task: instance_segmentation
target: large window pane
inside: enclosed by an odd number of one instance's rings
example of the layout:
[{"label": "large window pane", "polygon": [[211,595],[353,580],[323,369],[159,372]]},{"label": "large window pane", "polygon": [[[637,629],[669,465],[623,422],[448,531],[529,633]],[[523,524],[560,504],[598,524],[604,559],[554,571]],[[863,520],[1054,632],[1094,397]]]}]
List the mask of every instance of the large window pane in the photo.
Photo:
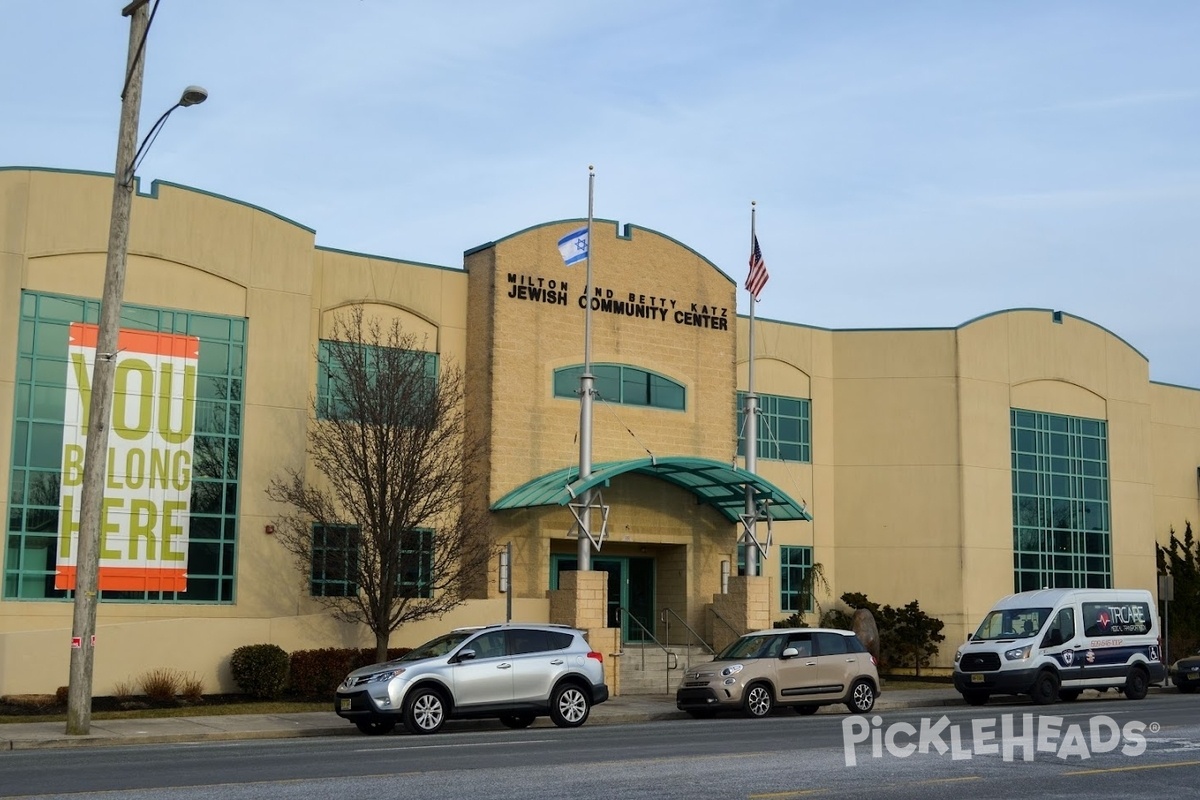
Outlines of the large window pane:
[{"label": "large window pane", "polygon": [[[808,399],[766,395],[757,395],[759,417],[757,431],[758,457],[769,460],[779,460],[811,463],[810,420],[810,403]],[[738,455],[745,457],[746,394],[739,392],[737,398],[738,440]]]},{"label": "large window pane", "polygon": [[[18,336],[25,354],[19,358],[16,378],[10,499],[3,594],[6,599],[37,600],[67,600],[71,593],[54,589],[68,359],[68,332],[70,322],[98,322],[98,301],[23,291]],[[211,546],[204,542],[227,530],[230,552],[206,578],[189,579],[187,592],[134,591],[102,593],[104,601],[201,603],[233,601],[235,502],[239,475],[236,454],[240,441],[241,394],[239,378],[244,368],[244,347],[230,348],[231,332],[245,340],[245,320],[126,304],[121,311],[122,327],[161,332],[190,332],[200,338],[200,357],[210,373],[198,381],[198,429],[210,431],[207,439],[198,436],[193,445],[194,467],[208,479],[193,482],[192,512],[189,540],[189,574],[208,571],[213,562]],[[211,517],[198,516],[200,507],[212,510]],[[220,456],[205,458],[205,451]]]},{"label": "large window pane", "polygon": [[[673,410],[685,410],[686,390],[682,385],[664,376],[627,365],[609,364],[593,365],[594,388],[600,400],[608,403],[641,406]],[[554,370],[553,389],[555,397],[578,398],[582,367],[577,365]]]},{"label": "large window pane", "polygon": [[1013,409],[1010,413],[1014,493],[1013,512],[1014,581],[1017,592],[1032,588],[1111,586],[1112,574],[1108,502],[1106,422]]}]

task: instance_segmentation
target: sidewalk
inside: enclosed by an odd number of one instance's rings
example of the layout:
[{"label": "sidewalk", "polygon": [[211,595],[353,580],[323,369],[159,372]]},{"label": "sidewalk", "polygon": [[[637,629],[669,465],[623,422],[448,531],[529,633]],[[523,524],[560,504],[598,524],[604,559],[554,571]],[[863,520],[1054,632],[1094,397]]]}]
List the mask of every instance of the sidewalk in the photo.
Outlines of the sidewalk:
[{"label": "sidewalk", "polygon": [[[92,720],[88,736],[70,736],[65,733],[65,721],[0,724],[0,750],[33,749],[148,743],[166,743],[248,739],[275,739],[339,735],[360,735],[353,724],[337,716],[331,711],[271,715],[259,714],[107,720]],[[673,695],[633,695],[614,697],[592,709],[587,725],[622,724],[687,718],[686,714],[676,709]],[[876,703],[875,711],[944,706],[964,704],[960,695],[950,687],[883,692]],[[447,721],[445,731],[500,729],[499,723],[493,720]],[[845,706],[824,706],[820,713],[846,714]],[[533,726],[552,726],[548,718],[539,718]]]}]

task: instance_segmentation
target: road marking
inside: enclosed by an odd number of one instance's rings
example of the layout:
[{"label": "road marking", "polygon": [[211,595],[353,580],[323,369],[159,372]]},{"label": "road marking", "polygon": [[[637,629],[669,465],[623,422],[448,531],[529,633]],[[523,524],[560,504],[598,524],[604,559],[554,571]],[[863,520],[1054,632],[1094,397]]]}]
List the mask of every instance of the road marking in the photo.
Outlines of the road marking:
[{"label": "road marking", "polygon": [[536,744],[549,742],[554,740],[523,740],[519,741],[489,742],[469,742],[446,744],[417,745],[375,748],[359,748],[353,752],[368,753],[390,751],[406,751],[430,749],[445,749],[479,747],[491,747]]},{"label": "road marking", "polygon": [[1076,771],[1063,773],[1064,775],[1073,776],[1094,775],[1099,774],[1120,772],[1137,771],[1177,767],[1196,766],[1200,765],[1200,761],[1189,761],[1187,762],[1182,762],[1109,768]]},{"label": "road marking", "polygon": [[[752,794],[748,796],[748,800],[782,800],[787,798],[807,796],[830,791],[827,787],[771,793]],[[884,788],[895,788],[981,780],[983,776],[964,776],[897,783],[890,783],[884,784]]]},{"label": "road marking", "polygon": [[896,785],[900,786],[925,785],[945,783],[981,780],[982,776],[969,776],[945,778],[923,780],[923,781],[910,782]]}]

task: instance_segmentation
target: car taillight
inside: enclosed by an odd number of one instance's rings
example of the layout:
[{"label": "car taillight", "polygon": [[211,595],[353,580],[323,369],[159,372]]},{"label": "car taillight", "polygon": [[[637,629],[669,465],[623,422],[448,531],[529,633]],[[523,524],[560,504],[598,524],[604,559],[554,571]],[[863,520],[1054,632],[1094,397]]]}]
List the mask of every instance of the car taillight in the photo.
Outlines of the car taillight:
[{"label": "car taillight", "polygon": [[603,663],[603,657],[601,653],[597,651],[590,651],[587,655],[588,658],[594,659],[602,663]]}]

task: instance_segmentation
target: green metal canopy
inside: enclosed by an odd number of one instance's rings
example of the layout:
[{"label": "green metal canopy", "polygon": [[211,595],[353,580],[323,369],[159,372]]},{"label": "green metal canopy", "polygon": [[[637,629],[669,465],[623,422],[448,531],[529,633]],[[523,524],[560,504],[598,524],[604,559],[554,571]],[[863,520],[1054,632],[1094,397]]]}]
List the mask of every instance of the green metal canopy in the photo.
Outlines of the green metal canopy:
[{"label": "green metal canopy", "polygon": [[606,485],[614,478],[626,474],[639,474],[655,477],[687,490],[696,496],[698,502],[712,506],[732,522],[737,522],[745,511],[745,485],[752,484],[760,501],[769,503],[771,519],[779,521],[812,519],[803,506],[777,487],[760,476],[730,464],[709,459],[690,457],[650,458],[595,464],[587,480],[579,480],[578,466],[561,469],[538,477],[513,490],[492,505],[492,510],[504,510],[556,505],[564,506],[581,496],[587,490]]}]

